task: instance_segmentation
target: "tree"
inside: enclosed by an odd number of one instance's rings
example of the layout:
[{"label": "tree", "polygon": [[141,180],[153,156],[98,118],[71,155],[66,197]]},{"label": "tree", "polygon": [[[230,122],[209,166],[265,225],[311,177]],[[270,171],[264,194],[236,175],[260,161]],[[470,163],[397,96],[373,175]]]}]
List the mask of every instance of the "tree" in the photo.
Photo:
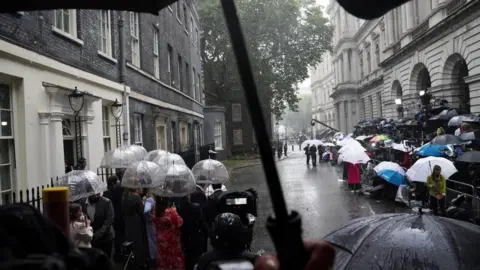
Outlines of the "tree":
[{"label": "tree", "polygon": [[[279,119],[287,107],[294,112],[298,109],[297,104],[299,100],[297,96],[298,84],[308,78],[308,67],[320,63],[324,52],[331,49],[330,43],[333,29],[324,16],[321,7],[317,5],[315,0],[237,0],[236,3],[251,62],[262,104]],[[203,36],[202,40],[204,85],[205,91],[210,98],[223,103],[228,103],[232,95],[238,94],[241,84],[228,32],[219,0],[200,0],[199,12],[202,25]]]}]

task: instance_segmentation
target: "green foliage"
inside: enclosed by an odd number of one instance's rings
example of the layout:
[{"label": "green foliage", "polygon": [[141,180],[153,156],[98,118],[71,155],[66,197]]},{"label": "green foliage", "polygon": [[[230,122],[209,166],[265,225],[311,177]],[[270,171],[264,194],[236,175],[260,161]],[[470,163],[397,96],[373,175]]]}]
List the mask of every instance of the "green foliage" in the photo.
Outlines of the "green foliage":
[{"label": "green foliage", "polygon": [[[246,41],[254,74],[262,103],[266,108],[270,108],[273,113],[279,120],[287,107],[294,112],[298,110],[298,84],[308,78],[308,67],[319,63],[324,52],[331,49],[330,43],[333,29],[324,16],[321,7],[315,4],[315,0],[237,0],[236,2],[244,36]],[[199,8],[199,13],[202,25],[202,32],[204,81],[206,94],[221,102],[228,102],[233,94],[239,94],[233,89],[242,89],[228,33],[219,0],[201,0]]]}]

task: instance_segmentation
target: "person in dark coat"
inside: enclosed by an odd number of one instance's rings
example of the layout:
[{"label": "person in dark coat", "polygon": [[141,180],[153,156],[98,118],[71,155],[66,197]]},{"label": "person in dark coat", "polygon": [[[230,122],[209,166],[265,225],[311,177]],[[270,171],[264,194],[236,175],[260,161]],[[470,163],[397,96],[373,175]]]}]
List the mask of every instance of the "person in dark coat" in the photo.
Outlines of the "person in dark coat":
[{"label": "person in dark coat", "polygon": [[109,258],[111,257],[113,242],[115,235],[113,228],[114,216],[114,211],[112,203],[109,199],[104,197],[99,194],[95,194],[90,196],[85,202],[84,208],[85,208],[88,218],[92,221],[91,225],[93,229],[94,233],[92,241],[91,240],[92,247],[102,250]]},{"label": "person in dark coat", "polygon": [[125,237],[125,224],[124,217],[122,209],[122,201],[124,189],[121,185],[117,175],[113,175],[108,178],[107,182],[107,186],[108,190],[104,192],[103,196],[109,199],[112,203],[114,211],[114,219],[113,228],[115,232],[114,247],[114,259],[116,262],[120,262],[124,259],[121,253],[122,249],[122,245],[124,241]]},{"label": "person in dark coat", "polygon": [[185,270],[193,270],[200,256],[207,251],[208,237],[208,229],[202,208],[199,204],[190,201],[190,196],[185,196],[177,207],[178,214],[183,218],[183,225],[181,229],[182,244],[185,256]]},{"label": "person in dark coat", "polygon": [[135,263],[137,268],[145,269],[148,264],[149,251],[148,247],[147,238],[146,225],[144,217],[144,207],[142,199],[140,195],[142,190],[134,189],[129,189],[124,196],[122,202],[122,207],[125,219],[125,241],[132,242],[132,251],[135,256]]},{"label": "person in dark coat", "polygon": [[311,155],[312,165],[315,166],[316,166],[317,156],[317,147],[314,145],[312,145],[309,149],[310,157]]},{"label": "person in dark coat", "polygon": [[303,149],[305,152],[306,157],[306,161],[307,165],[309,165],[310,159],[310,146],[308,143],[307,146]]},{"label": "person in dark coat", "polygon": [[287,143],[285,143],[284,146],[284,155],[287,156],[287,149],[288,151]]}]

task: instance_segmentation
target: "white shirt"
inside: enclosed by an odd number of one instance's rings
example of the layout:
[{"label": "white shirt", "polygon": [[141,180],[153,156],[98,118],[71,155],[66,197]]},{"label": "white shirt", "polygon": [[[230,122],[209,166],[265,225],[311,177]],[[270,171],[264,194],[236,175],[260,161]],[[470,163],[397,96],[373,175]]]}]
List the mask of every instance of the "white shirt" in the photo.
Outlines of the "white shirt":
[{"label": "white shirt", "polygon": [[[213,189],[212,185],[210,185],[205,191],[205,193],[207,197],[214,193],[216,190]],[[225,185],[222,185],[221,191],[222,190],[224,192],[228,191],[227,190]]]}]

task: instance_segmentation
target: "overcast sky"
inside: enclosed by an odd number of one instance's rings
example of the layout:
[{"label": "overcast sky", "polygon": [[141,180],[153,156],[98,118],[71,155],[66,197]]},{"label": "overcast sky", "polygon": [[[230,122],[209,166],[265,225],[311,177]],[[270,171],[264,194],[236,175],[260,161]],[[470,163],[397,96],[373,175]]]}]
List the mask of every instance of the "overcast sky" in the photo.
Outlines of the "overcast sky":
[{"label": "overcast sky", "polygon": [[[299,92],[302,93],[309,93],[310,91],[310,78],[307,79],[299,85]],[[325,8],[324,10],[325,10],[328,4],[330,0],[317,0],[317,3],[321,5]]]}]

